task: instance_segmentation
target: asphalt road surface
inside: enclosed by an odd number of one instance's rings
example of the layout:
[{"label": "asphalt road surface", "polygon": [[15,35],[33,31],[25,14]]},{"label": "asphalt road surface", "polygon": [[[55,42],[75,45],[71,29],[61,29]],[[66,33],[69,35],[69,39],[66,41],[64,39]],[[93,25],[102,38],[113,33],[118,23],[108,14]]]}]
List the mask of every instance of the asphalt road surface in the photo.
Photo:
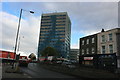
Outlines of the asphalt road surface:
[{"label": "asphalt road surface", "polygon": [[[21,70],[26,73],[30,75],[32,79],[33,78],[71,78],[71,79],[76,77],[72,76],[60,73],[48,70],[41,67],[40,64],[32,63],[31,63],[27,66],[29,67],[21,67]],[[81,80],[80,78],[79,80]]]}]

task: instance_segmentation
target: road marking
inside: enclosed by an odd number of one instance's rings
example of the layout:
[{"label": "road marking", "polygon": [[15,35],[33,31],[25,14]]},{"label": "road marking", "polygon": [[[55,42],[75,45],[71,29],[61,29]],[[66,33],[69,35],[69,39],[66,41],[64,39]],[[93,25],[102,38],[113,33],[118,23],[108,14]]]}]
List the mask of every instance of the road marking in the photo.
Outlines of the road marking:
[{"label": "road marking", "polygon": [[32,78],[32,77],[25,73],[23,73],[23,75],[29,77],[27,78]]},{"label": "road marking", "polygon": [[28,76],[28,78],[33,78],[30,76]]},{"label": "road marking", "polygon": [[24,73],[23,75],[28,75]]}]

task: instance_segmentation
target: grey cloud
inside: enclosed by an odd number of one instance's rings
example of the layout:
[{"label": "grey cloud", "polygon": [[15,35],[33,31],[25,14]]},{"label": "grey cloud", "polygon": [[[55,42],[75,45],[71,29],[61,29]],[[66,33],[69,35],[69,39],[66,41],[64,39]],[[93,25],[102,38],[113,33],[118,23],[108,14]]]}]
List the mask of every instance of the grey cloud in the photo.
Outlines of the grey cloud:
[{"label": "grey cloud", "polygon": [[[44,11],[46,12],[47,10],[48,14],[50,12],[54,12],[56,11],[61,12],[63,11],[68,12],[69,15],[71,19],[72,23],[72,27],[75,27],[72,29],[73,33],[75,31],[80,32],[80,31],[82,32],[83,30],[87,32],[87,31],[90,32],[90,31],[93,32],[93,30],[97,32],[98,31],[102,29],[102,28],[109,29],[114,28],[118,26],[118,7],[117,2],[58,2],[60,3],[54,2],[55,3],[48,2],[50,3],[43,3],[42,6],[43,6],[42,9],[43,13]],[[38,6],[40,6],[39,4]]]},{"label": "grey cloud", "polygon": [[[22,19],[21,21],[20,32],[21,39],[20,40],[20,50],[26,53],[27,54],[32,52],[34,53],[36,52],[37,44],[38,40],[37,42],[38,34],[38,32],[39,22],[37,18],[37,17],[32,16],[30,20],[29,16],[27,20]],[[1,13],[5,15],[3,16],[2,17],[2,21],[0,23],[1,23],[3,27],[2,28],[2,49],[13,50],[15,49],[13,48],[15,44],[16,33],[18,24],[18,22],[17,22],[18,20],[16,22],[16,18],[13,17],[16,17],[12,15],[4,12]],[[24,36],[24,38],[21,37]],[[32,21],[32,25],[31,23]]]},{"label": "grey cloud", "polygon": [[[29,16],[27,16],[28,18],[28,20],[23,20],[21,26],[21,35],[23,35],[25,36],[25,40],[24,38],[22,42],[21,40],[21,50],[27,51],[28,49],[29,51],[30,52],[35,51],[36,46],[37,47],[38,39],[39,33],[38,35],[39,30],[40,20],[38,16],[40,16],[43,11],[43,13],[56,12],[64,12],[62,11],[68,12],[68,16],[69,15],[72,22],[72,34],[77,34],[75,33],[82,34],[86,35],[98,32],[102,29],[101,28],[109,29],[114,28],[118,26],[118,20],[117,22],[118,16],[118,11],[117,13],[118,7],[117,2],[82,2],[52,2],[42,2],[26,3],[22,2],[24,3],[18,3],[11,6],[10,10],[16,11],[17,10],[21,8],[24,8],[28,10],[33,10],[36,14],[34,15],[38,17],[35,17],[29,18]],[[12,24],[8,25],[4,24],[4,27],[6,27],[10,33],[13,31],[11,30],[12,28],[14,32],[16,29],[17,28],[11,26],[14,26],[18,23],[15,18],[14,20],[12,21],[16,23],[14,25]],[[3,35],[7,36],[4,38],[9,38],[10,36],[15,36],[14,33],[8,35],[6,34],[9,32],[5,31]],[[74,46],[78,47],[78,43],[77,43],[72,46],[76,47]],[[16,39],[13,39],[13,40],[14,41]],[[7,21],[5,22],[10,22],[8,21]],[[34,48],[31,47],[35,46],[34,47]],[[10,29],[11,31],[9,31]],[[15,37],[11,37],[13,38]],[[18,7],[15,7],[16,6]],[[7,44],[6,45],[7,47]]]}]

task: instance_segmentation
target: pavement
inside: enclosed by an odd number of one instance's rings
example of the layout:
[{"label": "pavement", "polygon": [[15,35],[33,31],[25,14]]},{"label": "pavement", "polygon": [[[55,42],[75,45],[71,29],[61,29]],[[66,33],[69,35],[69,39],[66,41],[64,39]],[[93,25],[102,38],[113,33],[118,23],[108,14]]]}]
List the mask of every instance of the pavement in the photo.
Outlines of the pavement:
[{"label": "pavement", "polygon": [[19,68],[19,66],[17,70],[15,69],[17,68],[13,68],[13,70],[11,65],[7,63],[8,64],[0,64],[0,74],[1,72],[0,78],[4,79],[7,78],[33,78],[27,74],[23,73]]},{"label": "pavement", "polygon": [[[111,79],[115,80],[119,79],[120,80],[120,75],[118,76],[117,74],[113,74],[113,73],[101,70],[97,70],[88,68],[79,67],[79,69],[75,69],[71,70],[67,68],[60,66],[58,67],[59,66],[47,65],[41,65],[29,64],[28,68],[22,68],[22,70],[18,68],[17,67],[17,72],[15,67],[13,70],[10,64],[0,64],[0,78],[2,78],[2,80],[9,78],[11,79],[14,78],[16,80],[19,78],[20,79],[21,77],[21,79],[25,78],[23,79],[40,78],[49,78],[47,77],[51,78],[49,77],[54,78],[52,77],[59,78],[57,77],[61,78],[65,78],[66,76],[66,79],[69,78],[74,80],[74,78],[71,78],[74,76],[83,78],[79,80],[84,80],[84,78],[101,78],[103,80],[105,77],[105,80],[107,79]],[[69,76],[67,75],[64,74],[69,74]],[[55,72],[52,71],[57,71]],[[61,73],[58,73],[59,72]],[[31,74],[33,75],[30,75]]]},{"label": "pavement", "polygon": [[32,78],[46,78],[44,79],[49,78],[53,78],[51,79],[56,78],[66,78],[64,79],[68,78],[72,78],[70,79],[76,78],[76,77],[66,74],[64,74],[54,71],[49,70],[42,67],[40,66],[43,66],[36,63],[29,63],[28,67],[20,67],[21,70],[26,73],[32,76]]},{"label": "pavement", "polygon": [[49,65],[43,65],[44,68],[55,71],[63,73],[72,75],[83,78],[90,78],[103,79],[113,79],[114,80],[119,79],[120,80],[120,74],[113,73],[105,70],[90,68],[84,67],[80,67],[80,66],[77,68],[73,69],[67,68],[63,66],[59,66]]}]

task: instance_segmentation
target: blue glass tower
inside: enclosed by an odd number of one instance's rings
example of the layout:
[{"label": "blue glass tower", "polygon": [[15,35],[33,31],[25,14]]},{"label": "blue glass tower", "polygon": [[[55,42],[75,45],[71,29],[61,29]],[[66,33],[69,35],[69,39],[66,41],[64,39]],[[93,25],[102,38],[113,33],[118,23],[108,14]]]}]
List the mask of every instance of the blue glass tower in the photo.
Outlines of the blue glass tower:
[{"label": "blue glass tower", "polygon": [[71,22],[68,16],[67,12],[62,12],[58,13],[54,13],[42,14],[41,21],[40,33],[39,37],[38,52],[38,57],[40,57],[40,55],[41,51],[45,49],[47,47],[51,47],[55,48],[60,55],[60,57],[66,58],[70,51],[70,46],[71,30]]}]

